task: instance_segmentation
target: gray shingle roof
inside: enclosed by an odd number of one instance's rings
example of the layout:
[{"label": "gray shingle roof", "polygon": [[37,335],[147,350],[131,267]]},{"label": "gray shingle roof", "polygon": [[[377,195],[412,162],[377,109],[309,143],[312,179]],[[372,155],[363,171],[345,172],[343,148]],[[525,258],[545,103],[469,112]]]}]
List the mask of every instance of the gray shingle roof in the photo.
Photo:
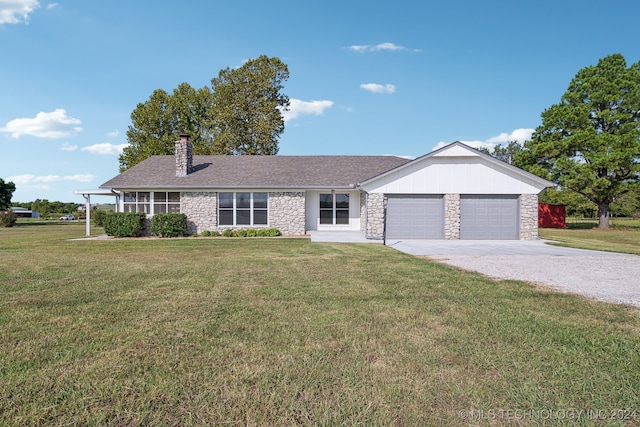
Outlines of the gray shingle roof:
[{"label": "gray shingle roof", "polygon": [[391,156],[278,156],[193,156],[194,171],[184,177],[177,177],[175,173],[175,156],[153,156],[132,167],[100,186],[102,188],[124,189],[131,188],[298,188],[347,188],[409,162],[407,159]]}]

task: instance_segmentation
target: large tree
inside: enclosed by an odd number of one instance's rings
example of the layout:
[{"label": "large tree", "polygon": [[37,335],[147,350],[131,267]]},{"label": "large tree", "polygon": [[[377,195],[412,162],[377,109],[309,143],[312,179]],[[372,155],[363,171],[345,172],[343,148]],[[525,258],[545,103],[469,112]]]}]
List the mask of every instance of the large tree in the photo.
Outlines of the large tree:
[{"label": "large tree", "polygon": [[288,109],[290,103],[288,97],[280,92],[289,76],[288,68],[280,59],[263,56],[247,61],[243,66],[236,69],[228,68],[220,72],[217,78],[212,79],[214,121],[216,129],[220,131],[216,136],[216,143],[221,146],[224,154],[277,154],[278,150],[277,139],[284,130],[282,111]]},{"label": "large tree", "polygon": [[127,131],[128,145],[119,158],[121,172],[153,155],[167,155],[173,153],[174,143],[179,134],[189,134],[194,145],[194,154],[276,154],[278,150],[278,138],[284,129],[282,111],[289,107],[289,98],[281,93],[283,83],[289,76],[287,66],[277,58],[270,58],[264,55],[248,61],[239,68],[221,70],[217,78],[211,79],[212,87],[194,89],[187,83],[181,83],[171,94],[159,88],[155,90],[146,102],[138,104],[131,115],[132,122]]},{"label": "large tree", "polygon": [[10,209],[12,196],[16,188],[14,183],[10,181],[6,182],[0,177],[0,211],[4,211]]},{"label": "large tree", "polygon": [[620,196],[631,190],[640,179],[640,62],[627,67],[624,57],[618,53],[600,59],[597,65],[584,68],[576,74],[559,103],[553,105],[542,113],[542,123],[533,134],[532,140],[526,143],[523,151],[518,157],[518,162],[532,172],[556,182],[560,187],[569,189],[583,195],[598,206],[599,228],[609,228],[609,206]]}]

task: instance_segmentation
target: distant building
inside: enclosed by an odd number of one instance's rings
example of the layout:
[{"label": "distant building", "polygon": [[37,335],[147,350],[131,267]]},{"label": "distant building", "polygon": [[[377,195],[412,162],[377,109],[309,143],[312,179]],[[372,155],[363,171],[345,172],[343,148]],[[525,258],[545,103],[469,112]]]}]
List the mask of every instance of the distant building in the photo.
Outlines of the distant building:
[{"label": "distant building", "polygon": [[20,207],[12,207],[11,209],[15,216],[19,218],[40,218],[40,213],[36,211],[36,212]]}]

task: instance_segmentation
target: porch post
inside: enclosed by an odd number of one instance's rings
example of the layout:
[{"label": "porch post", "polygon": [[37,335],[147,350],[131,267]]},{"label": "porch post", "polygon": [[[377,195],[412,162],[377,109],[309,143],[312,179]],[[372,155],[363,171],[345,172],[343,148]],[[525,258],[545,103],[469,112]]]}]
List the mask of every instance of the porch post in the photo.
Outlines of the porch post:
[{"label": "porch post", "polygon": [[90,210],[91,212],[90,194],[83,194],[84,199],[85,197],[86,203],[85,207],[86,217],[86,236],[89,237],[90,235]]}]

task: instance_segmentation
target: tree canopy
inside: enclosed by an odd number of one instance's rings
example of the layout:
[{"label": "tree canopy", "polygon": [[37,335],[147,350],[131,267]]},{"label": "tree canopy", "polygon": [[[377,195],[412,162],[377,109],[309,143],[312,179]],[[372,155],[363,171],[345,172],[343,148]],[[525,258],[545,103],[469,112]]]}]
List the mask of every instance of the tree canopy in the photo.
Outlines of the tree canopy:
[{"label": "tree canopy", "polygon": [[634,186],[640,179],[640,62],[627,67],[625,59],[621,54],[614,54],[599,60],[598,64],[581,69],[572,80],[560,103],[552,105],[541,114],[542,122],[517,158],[517,163],[532,172],[555,182],[562,188],[570,189],[584,196],[598,206],[599,228],[609,228],[610,205],[619,197],[633,190]]},{"label": "tree canopy", "polygon": [[284,130],[284,120],[281,113],[289,108],[289,98],[280,92],[289,76],[287,65],[277,58],[263,56],[249,60],[239,68],[221,70],[216,78],[211,79],[211,85],[196,90],[187,83],[181,83],[171,94],[161,89],[155,90],[146,102],[138,104],[131,115],[132,122],[127,131],[128,144],[119,158],[120,170],[123,171],[153,155],[167,155],[173,153],[175,142],[179,134],[188,134],[194,146],[194,155],[225,154],[229,155],[250,154],[272,155],[278,153],[278,138]]},{"label": "tree canopy", "polygon": [[6,182],[0,177],[0,211],[7,210],[11,208],[11,202],[12,196],[16,188],[14,183],[10,181]]},{"label": "tree canopy", "polygon": [[499,144],[494,147],[492,151],[486,148],[482,147],[478,148],[479,151],[483,152],[492,156],[506,163],[510,164],[514,164],[518,155],[522,150],[522,146],[519,142],[515,141],[510,141],[504,146]]}]

